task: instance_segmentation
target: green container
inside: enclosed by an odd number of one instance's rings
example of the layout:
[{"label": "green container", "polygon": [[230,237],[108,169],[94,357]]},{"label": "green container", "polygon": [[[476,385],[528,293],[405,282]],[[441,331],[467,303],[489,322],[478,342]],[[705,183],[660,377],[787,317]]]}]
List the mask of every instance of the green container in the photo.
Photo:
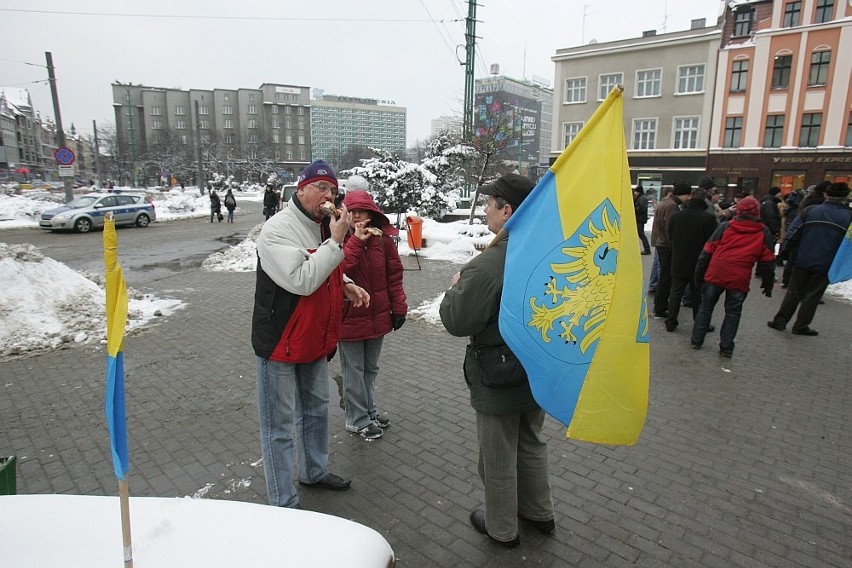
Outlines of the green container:
[{"label": "green container", "polygon": [[9,457],[0,457],[0,495],[16,495],[16,458],[14,455]]}]

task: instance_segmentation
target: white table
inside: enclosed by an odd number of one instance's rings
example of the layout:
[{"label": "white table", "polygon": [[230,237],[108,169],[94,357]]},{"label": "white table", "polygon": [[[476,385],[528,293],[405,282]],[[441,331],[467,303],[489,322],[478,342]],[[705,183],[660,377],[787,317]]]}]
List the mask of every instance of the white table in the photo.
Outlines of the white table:
[{"label": "white table", "polygon": [[[134,568],[193,567],[261,568],[266,567],[335,567],[386,568],[394,565],[394,554],[386,540],[375,530],[354,522],[325,514],[233,501],[184,498],[130,497],[130,512]],[[66,495],[0,495],[0,563],[5,568],[102,568],[122,568],[124,564],[119,501],[117,497]]]}]

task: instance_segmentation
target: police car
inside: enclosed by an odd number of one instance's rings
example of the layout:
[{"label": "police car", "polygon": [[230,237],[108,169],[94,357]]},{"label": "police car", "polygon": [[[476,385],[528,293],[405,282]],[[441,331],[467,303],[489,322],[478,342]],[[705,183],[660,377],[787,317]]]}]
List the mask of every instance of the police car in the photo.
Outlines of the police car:
[{"label": "police car", "polygon": [[97,228],[103,227],[105,215],[109,212],[113,213],[116,225],[135,225],[139,227],[146,227],[156,219],[155,207],[148,197],[143,195],[127,193],[113,193],[107,194],[91,193],[79,197],[60,207],[43,212],[39,224],[40,228],[47,230],[73,230],[81,233],[85,233]]}]

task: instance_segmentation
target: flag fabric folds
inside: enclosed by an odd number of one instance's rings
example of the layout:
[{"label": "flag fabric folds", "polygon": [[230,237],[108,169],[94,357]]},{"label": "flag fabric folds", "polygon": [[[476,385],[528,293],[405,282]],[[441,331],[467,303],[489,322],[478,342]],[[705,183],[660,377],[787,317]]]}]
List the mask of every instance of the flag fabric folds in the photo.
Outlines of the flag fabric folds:
[{"label": "flag fabric folds", "polygon": [[107,330],[107,352],[105,414],[109,431],[114,470],[117,478],[123,480],[129,468],[129,460],[127,443],[124,374],[123,343],[127,318],[128,302],[126,286],[117,255],[117,237],[113,218],[104,221],[104,250]]},{"label": "flag fabric folds", "polygon": [[837,252],[836,253],[828,274],[829,282],[832,284],[848,280],[852,280],[852,224],[850,224]]},{"label": "flag fabric folds", "polygon": [[639,242],[624,138],[622,90],[614,89],[505,225],[509,237],[499,323],[501,335],[525,367],[535,399],[544,410],[567,427],[567,437],[584,441],[617,445],[632,445],[638,440],[647,412],[650,367],[648,315],[643,284]]}]

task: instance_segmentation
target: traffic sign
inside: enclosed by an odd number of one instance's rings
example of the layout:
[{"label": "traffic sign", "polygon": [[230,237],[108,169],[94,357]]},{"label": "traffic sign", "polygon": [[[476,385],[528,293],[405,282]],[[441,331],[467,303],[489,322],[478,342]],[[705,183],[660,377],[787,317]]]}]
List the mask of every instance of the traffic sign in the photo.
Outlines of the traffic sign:
[{"label": "traffic sign", "polygon": [[58,175],[61,177],[74,177],[75,173],[73,165],[58,165]]},{"label": "traffic sign", "polygon": [[63,165],[70,165],[74,163],[75,159],[75,155],[73,151],[69,148],[65,147],[61,147],[54,151],[54,155],[57,163]]}]

